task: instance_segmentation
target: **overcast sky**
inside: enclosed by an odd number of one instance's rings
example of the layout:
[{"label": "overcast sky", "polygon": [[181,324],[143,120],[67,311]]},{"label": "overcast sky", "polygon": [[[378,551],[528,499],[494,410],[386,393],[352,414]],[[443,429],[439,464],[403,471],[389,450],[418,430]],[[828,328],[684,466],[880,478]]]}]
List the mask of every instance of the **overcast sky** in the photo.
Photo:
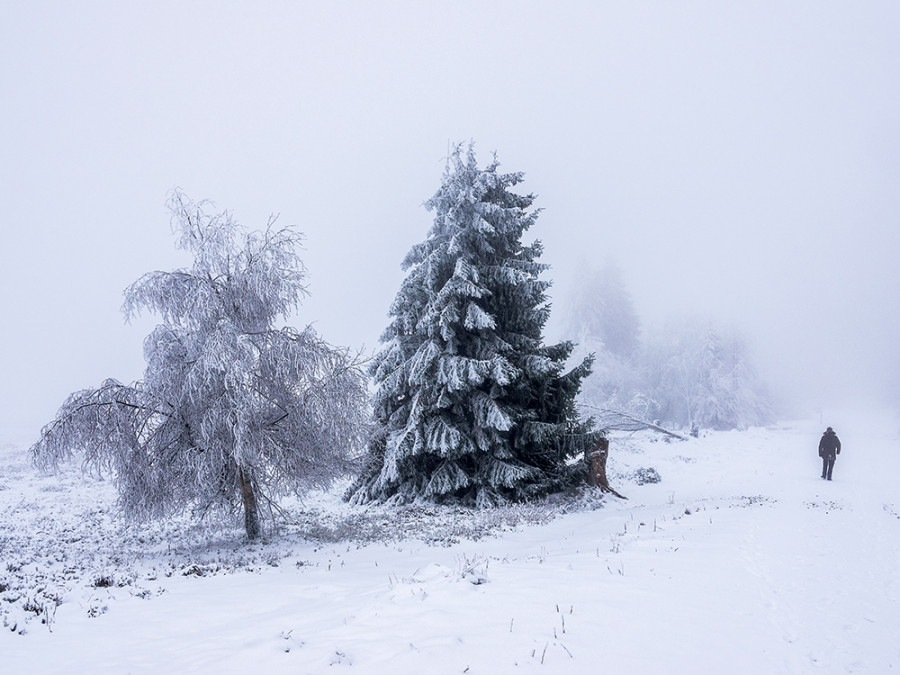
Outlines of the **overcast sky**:
[{"label": "overcast sky", "polygon": [[900,388],[900,318],[896,309],[900,288],[900,3],[894,2],[425,2],[49,2],[0,1],[0,318],[0,437],[33,440],[68,393],[111,377],[130,382],[143,374],[142,341],[154,321],[123,325],[122,289],[146,271],[184,266],[188,261],[174,247],[164,201],[176,185],[195,199],[210,199],[251,229],[262,227],[271,212],[305,232],[311,296],[292,324],[315,323],[326,339],[338,344],[375,349],[401,278],[400,260],[431,224],[422,203],[437,189],[451,142],[474,140],[482,162],[496,150],[504,170],[527,172],[523,189],[537,194],[543,212],[532,233],[544,241],[558,310],[576,266],[616,261],[646,326],[683,312],[707,316],[746,330],[762,373],[800,412],[892,395]]}]

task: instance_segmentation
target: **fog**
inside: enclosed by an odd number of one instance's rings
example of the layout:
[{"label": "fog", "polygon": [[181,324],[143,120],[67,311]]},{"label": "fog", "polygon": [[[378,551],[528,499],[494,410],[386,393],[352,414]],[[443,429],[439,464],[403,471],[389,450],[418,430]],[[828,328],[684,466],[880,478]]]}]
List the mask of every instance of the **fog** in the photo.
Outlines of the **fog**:
[{"label": "fog", "polygon": [[311,295],[291,324],[314,324],[328,341],[374,350],[402,276],[400,260],[431,224],[422,202],[437,190],[451,143],[474,141],[482,163],[496,151],[504,170],[526,172],[523,190],[536,193],[543,212],[532,233],[544,242],[556,311],[547,337],[561,338],[558,318],[577,267],[616,262],[647,327],[679,314],[694,314],[741,327],[753,347],[758,368],[791,415],[900,398],[900,319],[897,314],[900,195],[900,9],[896,2],[759,2],[488,2],[305,2],[3,3],[0,7],[0,208],[3,260],[0,266],[0,438],[33,441],[67,394],[111,377],[130,382],[143,374],[142,341],[155,319],[123,324],[122,290],[146,271],[184,266],[188,261],[175,249],[164,201],[173,187],[229,210],[249,229],[261,228],[271,213],[305,232]]}]

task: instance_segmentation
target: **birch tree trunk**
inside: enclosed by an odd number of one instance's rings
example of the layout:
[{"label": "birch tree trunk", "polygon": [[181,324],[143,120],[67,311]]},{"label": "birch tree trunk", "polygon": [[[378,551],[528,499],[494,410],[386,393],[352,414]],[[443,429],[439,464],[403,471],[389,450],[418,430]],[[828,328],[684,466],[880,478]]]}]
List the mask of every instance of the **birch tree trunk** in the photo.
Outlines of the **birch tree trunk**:
[{"label": "birch tree trunk", "polygon": [[255,540],[260,536],[261,530],[259,516],[258,506],[252,483],[251,477],[243,469],[239,469],[239,478],[243,503],[245,514],[245,527],[249,540]]}]

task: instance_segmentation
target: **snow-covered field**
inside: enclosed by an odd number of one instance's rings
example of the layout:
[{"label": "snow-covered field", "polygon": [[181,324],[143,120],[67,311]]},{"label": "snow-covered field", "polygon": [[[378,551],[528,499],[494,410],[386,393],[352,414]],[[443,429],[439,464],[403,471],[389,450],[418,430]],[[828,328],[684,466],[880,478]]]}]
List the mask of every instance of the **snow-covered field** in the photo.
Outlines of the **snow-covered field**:
[{"label": "snow-covered field", "polygon": [[[190,518],[129,527],[113,519],[115,494],[109,483],[83,477],[75,467],[53,477],[33,471],[23,448],[0,449],[0,610],[2,671],[8,673],[145,673],[149,672],[392,673],[900,673],[900,494],[894,484],[900,473],[900,422],[891,415],[831,418],[844,446],[831,483],[820,480],[816,446],[823,427],[818,420],[666,443],[658,435],[613,439],[609,478],[630,500],[583,498],[487,513],[434,509],[352,508],[340,501],[339,490],[287,506],[287,521],[262,544],[245,544],[240,528],[198,524]],[[638,486],[635,470],[655,467],[663,481]]]}]

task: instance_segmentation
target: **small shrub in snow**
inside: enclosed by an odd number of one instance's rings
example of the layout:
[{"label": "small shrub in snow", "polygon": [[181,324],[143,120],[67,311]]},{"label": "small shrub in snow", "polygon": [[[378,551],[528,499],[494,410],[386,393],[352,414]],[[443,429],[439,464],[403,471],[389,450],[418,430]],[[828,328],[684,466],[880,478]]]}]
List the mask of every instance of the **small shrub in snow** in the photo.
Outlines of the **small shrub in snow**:
[{"label": "small shrub in snow", "polygon": [[182,576],[195,576],[199,577],[206,576],[206,572],[203,568],[198,565],[192,565],[186,569],[182,572]]},{"label": "small shrub in snow", "polygon": [[629,478],[639,485],[652,484],[661,482],[661,477],[655,468],[650,467],[644,468],[643,467],[635,470],[629,474]]},{"label": "small shrub in snow", "polygon": [[474,585],[481,585],[488,582],[487,572],[489,565],[489,560],[482,556],[477,555],[471,557],[464,555],[458,558],[457,570],[460,578]]}]

